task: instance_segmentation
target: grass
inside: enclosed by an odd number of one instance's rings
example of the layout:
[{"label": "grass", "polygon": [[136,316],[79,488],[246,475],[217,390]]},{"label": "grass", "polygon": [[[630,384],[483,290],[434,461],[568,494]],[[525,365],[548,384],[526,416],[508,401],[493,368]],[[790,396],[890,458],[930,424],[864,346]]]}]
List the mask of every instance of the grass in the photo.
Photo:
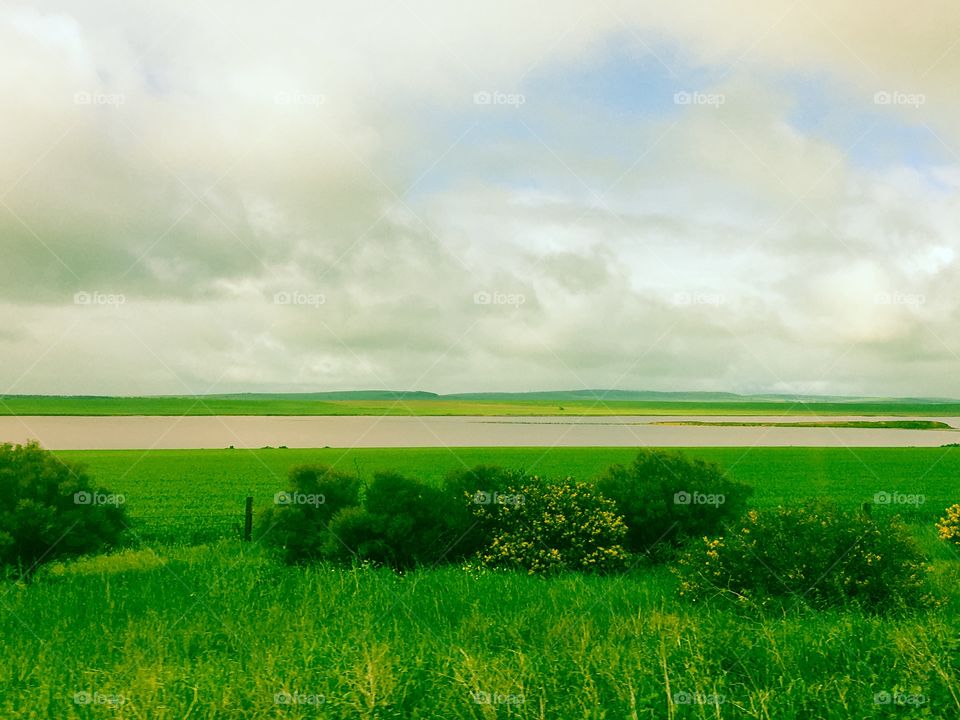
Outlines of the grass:
[{"label": "grass", "polygon": [[[392,469],[436,484],[451,470],[486,463],[518,468],[546,476],[570,476],[591,480],[613,463],[629,463],[637,452],[629,448],[500,448],[330,449],[59,451],[57,456],[86,464],[99,483],[114,492],[124,494],[138,533],[147,541],[205,541],[239,531],[245,496],[252,495],[258,509],[269,506],[275,493],[286,489],[286,474],[291,465],[316,462],[329,464],[369,479],[375,471]],[[828,496],[852,508],[873,500],[878,493],[890,494],[891,505],[877,507],[876,512],[898,512],[930,523],[958,498],[957,479],[960,475],[960,448],[695,448],[684,451],[689,455],[718,463],[732,477],[755,487],[754,503],[760,506],[793,503],[810,496]],[[894,504],[902,496],[923,496],[923,504]]]},{"label": "grass", "polygon": [[[879,692],[924,695],[927,717],[950,718],[960,713],[957,657],[960,605],[957,565],[938,564],[937,590],[950,598],[946,607],[910,616],[883,619],[852,612],[813,613],[799,610],[785,617],[750,617],[723,607],[690,606],[676,600],[673,577],[659,569],[613,578],[572,575],[546,580],[510,573],[469,574],[451,567],[397,575],[388,571],[281,567],[255,547],[227,541],[212,546],[126,553],[55,567],[29,586],[4,587],[4,613],[0,613],[0,716],[14,718],[353,718],[767,718],[886,718],[892,708],[874,703]],[[716,696],[721,705],[671,704],[678,693]],[[75,693],[124,702],[123,706],[74,704]],[[513,704],[477,704],[488,693]],[[277,705],[277,698],[301,698],[305,703]],[[899,716],[916,716],[911,708],[894,708]]]},{"label": "grass", "polygon": [[784,401],[679,401],[596,399],[524,399],[520,400],[443,398],[359,399],[334,400],[324,399],[244,398],[208,396],[171,397],[72,397],[50,396],[0,396],[0,415],[128,416],[133,415],[282,415],[354,415],[445,416],[449,415],[500,416],[720,415],[811,416],[860,415],[869,416],[960,416],[960,403],[936,403],[912,401],[792,402]]},{"label": "grass", "polygon": [[[814,612],[798,608],[784,615],[757,615],[721,604],[695,605],[678,600],[674,578],[667,568],[640,568],[617,578],[571,574],[546,580],[507,572],[468,573],[455,567],[427,568],[404,574],[381,570],[282,566],[258,545],[213,538],[223,527],[208,526],[208,544],[190,545],[205,534],[200,515],[239,515],[243,497],[251,491],[261,507],[282,487],[290,464],[322,461],[369,475],[390,467],[435,483],[450,469],[483,462],[522,467],[543,474],[591,478],[612,462],[628,462],[635,451],[617,448],[467,449],[131,451],[59,452],[64,459],[84,461],[100,483],[125,495],[142,543],[121,552],[47,566],[31,583],[0,582],[0,718],[232,718],[429,719],[436,718],[747,718],[780,720],[960,716],[960,560],[935,537],[932,520],[957,499],[960,449],[723,448],[689,450],[689,454],[720,463],[730,475],[756,487],[755,505],[768,506],[818,494],[856,505],[882,492],[926,495],[923,505],[877,508],[875,513],[904,509],[917,537],[931,557],[934,593],[944,601],[942,607],[896,616],[870,616],[856,611]],[[920,706],[881,704],[887,692]],[[716,704],[674,703],[688,697],[720,701]],[[488,696],[500,704],[477,704]],[[74,697],[99,701],[78,705]]]}]

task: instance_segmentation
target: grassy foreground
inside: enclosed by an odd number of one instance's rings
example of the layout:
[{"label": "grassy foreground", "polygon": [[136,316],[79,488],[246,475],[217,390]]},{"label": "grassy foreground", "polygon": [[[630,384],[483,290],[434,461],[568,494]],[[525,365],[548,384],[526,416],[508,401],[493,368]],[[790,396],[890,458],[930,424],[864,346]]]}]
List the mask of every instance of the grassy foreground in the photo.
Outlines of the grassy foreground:
[{"label": "grassy foreground", "polygon": [[[724,607],[693,607],[675,599],[672,577],[658,569],[612,578],[571,575],[546,581],[508,572],[470,575],[451,567],[399,575],[386,571],[280,567],[256,549],[227,541],[212,547],[125,553],[58,567],[32,586],[3,587],[4,612],[0,613],[0,716],[14,718],[413,718],[773,718],[777,720],[912,717],[953,718],[960,714],[957,649],[960,617],[957,564],[938,565],[937,586],[951,598],[948,606],[912,617],[880,618],[853,613],[794,612],[786,617],[748,617]],[[915,705],[894,706],[883,701],[897,695]]]},{"label": "grassy foreground", "polygon": [[933,521],[960,494],[960,449],[727,448],[689,450],[688,454],[719,462],[731,477],[755,486],[754,505],[769,506],[818,495],[849,505],[875,500],[874,512],[901,512],[932,559],[934,593],[943,605],[889,618],[851,611],[813,613],[797,607],[784,614],[756,614],[721,603],[699,605],[680,600],[668,568],[639,566],[623,577],[569,575],[545,580],[511,572],[468,573],[454,567],[428,568],[404,574],[368,568],[284,567],[261,547],[233,539],[248,491],[262,508],[284,484],[289,465],[323,461],[368,477],[378,469],[394,468],[429,481],[438,481],[449,469],[484,462],[590,479],[612,462],[629,462],[635,451],[621,448],[473,449],[113,451],[59,452],[64,459],[83,461],[101,484],[125,495],[134,528],[134,549],[47,567],[32,583],[0,582],[0,718],[245,718],[413,718],[746,718],[780,720],[960,716],[960,557],[935,537]]},{"label": "grassy foreground", "polygon": [[519,399],[515,400],[442,398],[356,399],[311,399],[275,397],[249,398],[207,396],[170,397],[98,397],[0,396],[0,415],[130,416],[135,415],[171,416],[252,415],[307,416],[370,415],[423,416],[606,416],[692,415],[837,416],[852,415],[875,416],[960,416],[960,403],[896,402],[855,401],[845,402],[620,400],[612,398],[578,399]]}]

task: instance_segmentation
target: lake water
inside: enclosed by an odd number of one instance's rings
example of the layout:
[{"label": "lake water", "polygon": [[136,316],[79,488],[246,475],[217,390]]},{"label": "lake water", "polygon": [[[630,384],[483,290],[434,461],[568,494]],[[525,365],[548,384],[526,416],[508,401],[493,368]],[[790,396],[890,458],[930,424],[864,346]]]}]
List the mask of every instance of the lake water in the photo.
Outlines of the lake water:
[{"label": "lake water", "polygon": [[[13,416],[0,418],[0,442],[23,442],[33,438],[49,449],[158,449],[284,446],[293,447],[352,447],[603,446],[613,447],[656,446],[668,447],[757,446],[888,447],[937,446],[960,441],[960,431],[874,429],[666,426],[653,423],[674,421],[799,422],[816,418],[788,417],[649,416],[639,417],[371,417],[201,416],[179,417],[153,416],[118,417]],[[912,418],[830,417],[835,420],[907,420]],[[959,417],[915,418],[940,421],[960,428]]]}]

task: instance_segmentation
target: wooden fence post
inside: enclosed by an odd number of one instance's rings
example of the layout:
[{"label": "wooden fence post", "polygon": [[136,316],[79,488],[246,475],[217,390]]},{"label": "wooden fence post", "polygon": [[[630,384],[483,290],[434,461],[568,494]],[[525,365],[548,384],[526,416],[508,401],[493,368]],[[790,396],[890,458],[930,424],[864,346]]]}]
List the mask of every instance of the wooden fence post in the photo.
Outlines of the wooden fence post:
[{"label": "wooden fence post", "polygon": [[245,504],[244,541],[250,542],[252,539],[253,517],[253,497],[247,496]]}]

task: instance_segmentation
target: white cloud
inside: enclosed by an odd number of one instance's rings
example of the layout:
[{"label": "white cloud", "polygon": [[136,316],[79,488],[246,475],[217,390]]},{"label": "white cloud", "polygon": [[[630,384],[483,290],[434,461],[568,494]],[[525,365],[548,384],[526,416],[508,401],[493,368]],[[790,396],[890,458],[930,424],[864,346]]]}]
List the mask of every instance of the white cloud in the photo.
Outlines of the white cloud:
[{"label": "white cloud", "polygon": [[[816,387],[828,392],[959,395],[956,282],[958,242],[958,101],[948,91],[960,65],[960,48],[951,51],[952,4],[937,12],[888,4],[889,16],[818,2],[723,5],[560,2],[545,13],[539,3],[497,3],[471,7],[422,1],[388,6],[287,3],[242,7],[217,1],[179,9],[145,4],[63,3],[47,13],[23,5],[0,14],[3,61],[0,185],[0,298],[8,325],[0,336],[0,390],[15,392],[170,392],[263,389],[425,388],[441,391],[592,386],[752,390]],[[943,156],[937,168],[863,168],[845,148],[790,121],[797,99],[777,81],[781,72],[823,74],[848,91],[852,108],[870,108],[876,90],[924,93],[927,103],[882,110],[927,125]],[[724,104],[640,117],[535,84],[536,77],[592,62],[625,41],[638,59],[711,68]],[[129,301],[117,310],[74,305],[77,290],[124,294]],[[528,93],[522,107],[474,106],[477,91]],[[324,296],[323,304],[276,304],[282,292]],[[476,303],[478,291],[523,298],[523,302]]]}]

